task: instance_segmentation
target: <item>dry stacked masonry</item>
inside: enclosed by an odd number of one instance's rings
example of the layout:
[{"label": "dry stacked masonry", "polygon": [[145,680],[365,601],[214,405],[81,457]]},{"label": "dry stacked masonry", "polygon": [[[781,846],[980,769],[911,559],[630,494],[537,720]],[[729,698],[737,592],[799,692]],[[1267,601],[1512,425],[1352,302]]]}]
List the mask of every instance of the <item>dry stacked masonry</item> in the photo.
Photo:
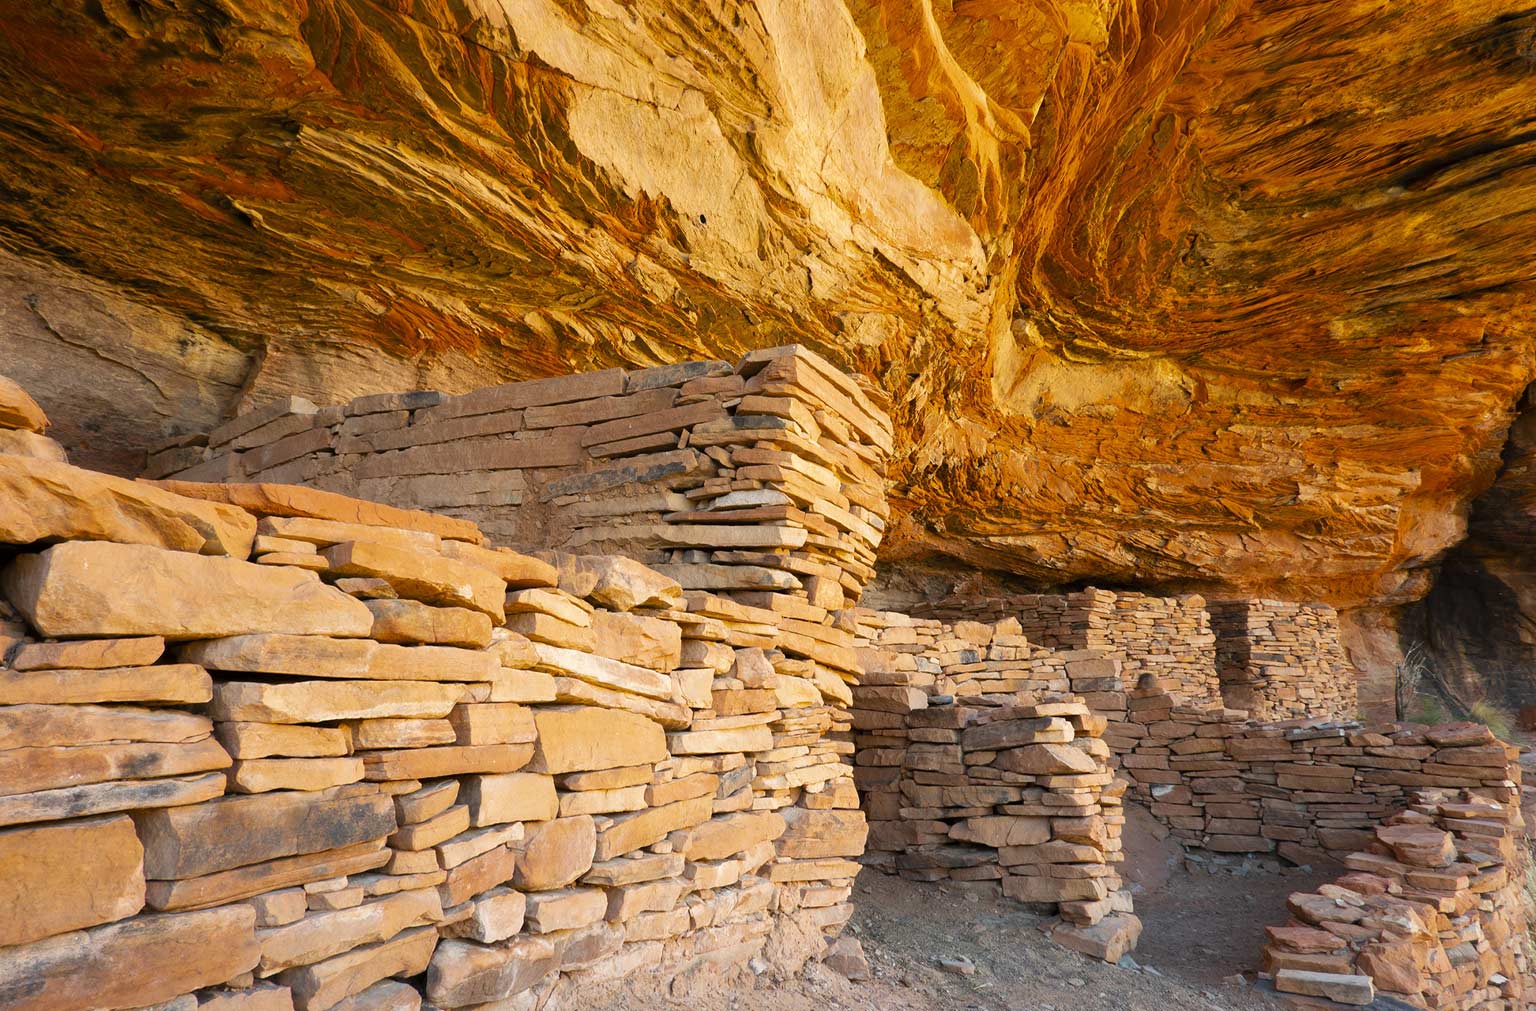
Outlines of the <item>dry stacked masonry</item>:
[{"label": "dry stacked masonry", "polygon": [[[1368,907],[1432,894],[1440,908],[1412,949],[1419,976],[1405,974],[1397,919],[1305,921],[1344,941],[1322,952],[1270,946],[1277,983],[1303,1001],[1382,990],[1438,1007],[1497,1007],[1531,991],[1513,882],[1524,873],[1519,847],[1465,840],[1519,834],[1515,755],[1476,727],[1368,729],[1351,722],[1354,692],[1328,608],[1110,592],[947,599],[923,617],[856,609],[883,532],[889,425],[875,395],[800,347],[743,358],[519,383],[463,395],[392,393],[324,409],[295,400],[264,406],[155,454],[156,482],[131,482],[70,467],[26,393],[0,380],[0,892],[18,913],[0,928],[0,1004],[40,1009],[172,1007],[177,1011],[376,1011],[471,1007],[517,1011],[579,996],[587,985],[643,971],[665,978],[699,964],[814,958],[843,927],[859,862],[1050,907],[1057,941],[1111,961],[1134,944],[1140,928],[1116,872],[1127,789],[1187,846],[1302,859],[1388,857],[1397,826],[1431,818],[1459,841],[1450,864],[1373,864],[1377,882],[1340,881]],[[1226,708],[1242,690],[1257,713]]]}]

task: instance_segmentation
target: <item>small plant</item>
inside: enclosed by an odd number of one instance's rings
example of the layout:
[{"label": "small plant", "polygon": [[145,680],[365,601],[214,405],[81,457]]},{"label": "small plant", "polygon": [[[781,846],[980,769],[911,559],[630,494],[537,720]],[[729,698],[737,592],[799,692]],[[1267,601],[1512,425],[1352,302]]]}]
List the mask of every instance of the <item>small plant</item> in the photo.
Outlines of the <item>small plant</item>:
[{"label": "small plant", "polygon": [[1471,720],[1486,725],[1498,739],[1507,741],[1514,737],[1514,722],[1510,713],[1485,699],[1470,705]]},{"label": "small plant", "polygon": [[1395,669],[1395,698],[1396,720],[1403,721],[1418,719],[1415,703],[1421,686],[1429,672],[1428,652],[1423,643],[1415,643],[1405,653]]}]

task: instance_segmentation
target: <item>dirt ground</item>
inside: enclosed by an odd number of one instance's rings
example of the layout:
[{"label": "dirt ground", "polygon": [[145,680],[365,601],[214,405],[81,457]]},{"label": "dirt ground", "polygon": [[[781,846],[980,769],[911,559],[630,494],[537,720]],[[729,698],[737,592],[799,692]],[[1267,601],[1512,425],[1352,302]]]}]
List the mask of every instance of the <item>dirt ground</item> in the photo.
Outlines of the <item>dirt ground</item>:
[{"label": "dirt ground", "polygon": [[[1141,945],[1125,966],[1112,966],[1063,949],[1047,941],[1040,928],[1050,921],[1011,901],[982,898],[940,885],[914,883],[866,869],[855,888],[856,911],[848,932],[861,941],[872,970],[871,980],[853,983],[814,962],[792,979],[777,982],[743,972],[735,978],[699,978],[658,994],[636,980],[608,1001],[582,1011],[644,1011],[685,1008],[689,1011],[1172,1011],[1272,1011],[1282,1005],[1226,977],[1257,968],[1265,924],[1285,922],[1284,898],[1291,891],[1309,889],[1332,875],[1294,869],[1276,874],[1238,865],[1207,872],[1201,862],[1186,862],[1173,845],[1157,841],[1148,820],[1135,817],[1126,830],[1130,859],[1124,869],[1144,926]],[[969,960],[976,970],[969,976],[942,970],[938,962],[959,957]]]}]

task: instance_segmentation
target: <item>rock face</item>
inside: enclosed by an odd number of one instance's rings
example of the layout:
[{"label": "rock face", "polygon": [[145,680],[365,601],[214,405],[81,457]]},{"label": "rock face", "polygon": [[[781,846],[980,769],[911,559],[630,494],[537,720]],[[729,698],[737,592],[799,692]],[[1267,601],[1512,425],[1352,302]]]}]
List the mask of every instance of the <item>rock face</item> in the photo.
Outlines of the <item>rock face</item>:
[{"label": "rock face", "polygon": [[18,117],[0,130],[12,155],[0,168],[0,360],[54,418],[53,433],[81,463],[131,473],[152,437],[210,429],[238,406],[299,394],[320,405],[379,391],[434,387],[457,393],[500,380],[717,356],[800,339],[889,391],[899,432],[891,558],[941,555],[1055,584],[1080,580],[1249,591],[1347,606],[1400,604],[1424,595],[1439,557],[1462,537],[1466,504],[1492,480],[1517,401],[1534,374],[1529,236],[1536,189],[1524,116],[1531,85],[1533,16],[1492,0],[1365,9],[1211,0],[1176,5],[1050,0],[1009,9],[887,0],[732,0],[712,7],[648,0],[621,12],[540,2],[414,3],[408,12],[359,0],[257,0],[220,12],[159,2],[86,6],[44,0],[0,27],[0,80]]}]

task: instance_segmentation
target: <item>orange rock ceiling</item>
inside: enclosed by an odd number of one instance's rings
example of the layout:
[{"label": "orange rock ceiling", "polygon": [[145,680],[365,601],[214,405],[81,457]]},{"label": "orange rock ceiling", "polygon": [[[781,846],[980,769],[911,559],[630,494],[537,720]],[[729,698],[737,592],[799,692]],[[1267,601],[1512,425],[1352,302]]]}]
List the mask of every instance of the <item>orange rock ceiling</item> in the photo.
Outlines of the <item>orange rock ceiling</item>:
[{"label": "orange rock ceiling", "polygon": [[946,557],[1042,582],[1191,586],[1390,606],[1425,594],[1441,555],[1463,538],[1470,502],[1493,481],[1521,393],[1536,375],[1536,15],[1491,0],[1433,3],[1272,0],[688,0],[207,0],[37,1],[0,20],[0,368],[37,393],[80,461],[131,472],[139,449],[167,432],[203,430],[241,404],[293,391],[327,403],[370,392],[427,386],[459,391],[506,379],[713,356],[799,340],[864,374],[890,394],[900,428],[892,560]]}]

